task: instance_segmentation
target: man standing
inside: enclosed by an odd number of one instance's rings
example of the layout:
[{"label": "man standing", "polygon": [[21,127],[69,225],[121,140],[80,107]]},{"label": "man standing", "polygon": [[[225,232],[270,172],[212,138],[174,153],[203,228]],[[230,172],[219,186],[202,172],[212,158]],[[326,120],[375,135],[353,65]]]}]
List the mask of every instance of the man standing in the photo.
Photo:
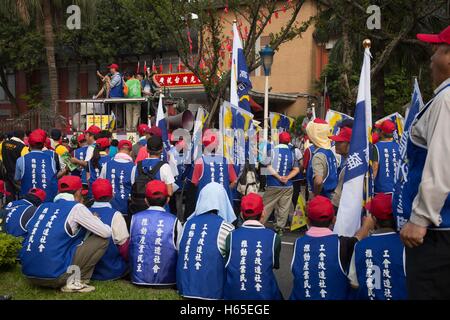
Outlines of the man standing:
[{"label": "man standing", "polygon": [[380,141],[374,145],[372,166],[374,179],[374,193],[392,193],[394,189],[394,177],[396,170],[396,166],[399,159],[399,146],[393,137],[393,133],[396,129],[395,123],[390,120],[386,120],[380,125],[381,133]]},{"label": "man standing", "polygon": [[[23,273],[34,285],[55,288],[60,288],[64,292],[91,292],[96,288],[88,285],[96,264],[102,257],[107,249],[112,229],[91,213],[87,207],[80,203],[82,199],[82,187],[81,178],[74,176],[65,176],[58,181],[58,194],[54,201],[45,203],[38,208],[27,226],[27,236],[24,241],[20,254]],[[73,272],[80,271],[79,278],[70,276]],[[86,238],[88,231],[92,232]]]},{"label": "man standing", "polygon": [[150,138],[150,129],[147,124],[139,124],[137,127],[137,131],[139,135],[139,139],[138,140],[132,147],[132,157],[135,161],[139,152],[142,147],[146,147],[148,138]]},{"label": "man standing", "polygon": [[271,153],[272,153],[271,163],[267,168],[268,173],[266,190],[264,194],[264,203],[267,213],[261,222],[265,223],[274,209],[276,209],[276,221],[275,228],[280,237],[283,233],[283,230],[286,225],[289,213],[293,212],[292,200],[293,192],[293,188],[291,179],[295,177],[299,172],[299,166],[295,159],[294,153],[288,145],[291,139],[290,134],[286,132],[279,133],[279,144],[274,147]]},{"label": "man standing", "polygon": [[450,200],[448,196],[450,191],[450,167],[448,163],[450,156],[450,150],[448,140],[450,132],[450,26],[437,35],[417,34],[418,39],[425,42],[432,43],[434,53],[431,59],[431,68],[433,81],[436,87],[433,98],[417,115],[411,127],[408,148],[408,177],[405,186],[407,195],[404,200],[404,209],[411,207],[411,215],[409,221],[401,230],[401,238],[406,246],[406,265],[408,298],[413,299],[450,299]]},{"label": "man standing", "polygon": [[[140,111],[141,105],[137,102],[131,102],[126,104],[126,125],[127,131],[132,131],[137,125],[139,121],[140,115]],[[128,92],[126,97],[131,99],[138,98],[142,98],[141,89],[141,82],[135,78],[135,74],[133,73],[130,78],[126,81],[126,85],[128,88]]]},{"label": "man standing", "polygon": [[314,145],[309,162],[307,172],[307,179],[309,190],[315,195],[322,195],[331,198],[332,195],[337,185],[338,180],[337,171],[337,162],[334,154],[331,148],[331,141],[329,137],[330,128],[327,122],[321,119],[317,118],[308,124],[307,129],[309,139]]},{"label": "man standing", "polygon": [[[118,72],[119,66],[114,63],[108,66],[111,76],[110,87],[109,98],[113,99],[116,98],[123,98],[124,96],[123,87],[124,89],[124,81],[121,74]],[[113,110],[117,118],[117,128],[122,128],[123,122],[124,112],[122,103],[115,103],[109,105],[109,110],[105,110],[109,115]]]},{"label": "man standing", "polygon": [[9,194],[6,199],[6,203],[15,200],[19,189],[16,185],[14,181],[15,174],[16,168],[16,163],[19,158],[27,154],[29,151],[28,147],[25,145],[23,141],[25,134],[23,130],[15,130],[12,138],[3,142],[2,147],[2,159],[6,172],[5,183],[5,187]]}]

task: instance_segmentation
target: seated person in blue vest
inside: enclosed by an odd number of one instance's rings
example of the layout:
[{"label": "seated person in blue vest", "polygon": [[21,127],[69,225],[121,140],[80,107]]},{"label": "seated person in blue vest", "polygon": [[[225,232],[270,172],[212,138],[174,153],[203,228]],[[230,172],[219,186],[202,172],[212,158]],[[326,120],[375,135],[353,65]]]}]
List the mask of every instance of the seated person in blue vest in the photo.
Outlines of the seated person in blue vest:
[{"label": "seated person in blue vest", "polygon": [[120,212],[113,208],[110,203],[113,197],[113,188],[111,182],[105,179],[99,178],[92,184],[92,193],[95,201],[89,210],[96,216],[99,217],[102,222],[111,227],[112,235],[109,241],[108,248],[103,256],[96,265],[92,277],[93,280],[113,280],[121,278],[128,273],[128,264],[129,232],[125,220]]},{"label": "seated person in blue vest", "polygon": [[78,158],[75,156],[76,157],[72,157],[71,162],[78,165],[86,170],[88,166],[88,164],[92,157],[93,156],[96,143],[96,141],[99,137],[102,131],[98,126],[92,125],[84,132],[86,141],[87,147],[86,151],[84,155],[84,159]]},{"label": "seated person in blue vest", "polygon": [[282,235],[288,219],[289,214],[294,211],[292,203],[293,191],[292,179],[299,173],[299,164],[295,159],[295,155],[293,151],[288,145],[291,140],[290,134],[286,132],[279,133],[279,144],[274,147],[271,153],[271,163],[266,167],[267,175],[266,190],[263,197],[267,215],[263,216],[262,223],[266,223],[271,213],[275,208],[275,229],[280,236]]},{"label": "seated person in blue vest", "polygon": [[222,299],[224,298],[223,290],[226,278],[225,263],[224,257],[226,253],[226,239],[231,231],[235,229],[232,223],[236,220],[236,216],[229,200],[227,192],[221,184],[215,182],[211,182],[204,187],[201,191],[198,198],[195,212],[189,217],[183,227],[183,232],[178,246],[179,252],[177,266],[177,287],[180,295],[186,298],[213,300]]},{"label": "seated person in blue vest", "polygon": [[46,201],[53,201],[53,200],[57,193],[57,179],[67,171],[57,172],[54,158],[48,153],[42,151],[46,138],[45,132],[41,130],[34,130],[29,136],[30,152],[24,156],[19,158],[16,163],[15,180],[20,186],[20,196],[25,196],[31,188],[40,188],[46,190]]},{"label": "seated person in blue vest", "polygon": [[134,184],[133,168],[135,167],[133,160],[131,157],[132,147],[132,143],[127,140],[121,140],[118,145],[119,152],[114,157],[114,158],[104,164],[99,177],[107,179],[112,182],[114,196],[111,202],[112,207],[120,212],[124,215],[128,215],[128,202],[130,197],[132,185]]},{"label": "seated person in blue vest", "polygon": [[350,287],[347,275],[349,265],[355,243],[366,237],[371,229],[373,229],[373,219],[368,218],[364,219],[362,226],[357,232],[354,237],[343,237],[333,233],[330,227],[334,222],[335,215],[333,206],[330,200],[323,196],[317,195],[308,203],[307,210],[309,225],[309,229],[304,236],[297,239],[295,243],[293,261],[292,259],[291,269],[294,276],[294,283],[291,295],[289,300],[345,300],[349,298],[350,292]]},{"label": "seated person in blue vest", "polygon": [[[33,188],[20,200],[13,201],[7,204],[1,211],[5,211],[5,224],[6,232],[16,237],[25,237],[27,232],[27,225],[29,221],[33,216],[36,209],[41,203],[45,201],[46,197],[46,193],[43,189]],[[0,217],[4,215],[0,213]]]},{"label": "seated person in blue vest", "polygon": [[307,179],[309,191],[313,193],[313,195],[322,195],[331,198],[338,182],[337,165],[336,157],[331,149],[331,140],[329,139],[330,131],[330,127],[328,123],[321,119],[317,118],[313,121],[309,122],[306,129],[308,134],[309,139],[314,146],[311,150],[312,152],[309,161],[307,173]]},{"label": "seated person in blue vest", "polygon": [[137,131],[139,135],[139,139],[138,140],[132,147],[132,153],[131,155],[133,159],[136,159],[138,155],[139,151],[142,147],[146,147],[147,143],[147,141],[150,137],[150,129],[148,125],[146,124],[139,124],[137,127]]},{"label": "seated person in blue vest", "polygon": [[[78,148],[74,150],[74,158],[84,161],[86,157],[89,146],[87,143],[86,136],[85,134],[81,133],[81,134],[77,136]],[[83,184],[87,184],[86,174],[86,170],[83,166],[79,166],[77,169],[72,171],[70,175],[75,175],[81,177]]]},{"label": "seated person in blue vest", "polygon": [[374,145],[372,163],[374,182],[374,189],[375,193],[392,193],[394,189],[394,179],[397,162],[400,156],[398,143],[394,141],[393,134],[396,129],[396,126],[394,122],[390,120],[385,120],[381,125],[381,132],[380,141]]},{"label": "seated person in blue vest", "polygon": [[20,255],[23,273],[33,285],[55,288],[60,288],[64,292],[89,292],[96,289],[88,284],[96,265],[103,256],[107,249],[111,235],[111,227],[104,223],[80,202],[82,198],[82,183],[80,178],[75,176],[64,176],[58,182],[58,188],[59,194],[55,197],[54,202],[45,202],[37,209],[27,226],[27,235],[24,240]]},{"label": "seated person in blue vest", "polygon": [[197,188],[197,197],[203,188],[209,183],[214,182],[221,184],[225,189],[231,202],[232,200],[231,189],[235,187],[237,180],[237,176],[232,163],[228,163],[228,160],[221,154],[216,154],[216,151],[219,146],[220,141],[217,133],[215,133],[208,128],[203,134],[202,141],[204,148],[203,155],[195,162],[192,177],[192,182]]},{"label": "seated person in blue vest", "polygon": [[100,175],[103,165],[110,160],[108,152],[110,144],[110,140],[107,138],[100,138],[96,140],[96,144],[93,153],[92,157],[89,161],[88,168],[87,177],[90,187],[92,184]]},{"label": "seated person in blue vest", "polygon": [[260,221],[264,211],[263,199],[259,194],[251,193],[241,198],[241,215],[244,221],[243,225],[230,233],[226,240],[226,281],[224,291],[224,299],[231,300],[280,300],[282,297],[273,270],[279,268],[279,258],[281,247],[281,238],[275,232],[270,229],[266,229]]},{"label": "seated person in blue vest", "polygon": [[366,208],[372,215],[375,220],[375,230],[372,235],[362,240],[355,245],[353,256],[351,262],[348,276],[351,286],[357,290],[357,298],[367,300],[403,300],[407,299],[406,283],[405,256],[405,250],[400,238],[399,234],[395,232],[395,223],[392,211],[392,194],[378,193],[370,202],[366,204]]},{"label": "seated person in blue vest", "polygon": [[131,276],[131,282],[137,285],[162,286],[172,286],[176,284],[176,268],[178,255],[176,246],[178,237],[182,234],[182,225],[174,215],[164,209],[170,198],[168,193],[166,184],[158,180],[151,180],[146,186],[145,192],[148,209],[132,215],[131,228],[130,254]]}]

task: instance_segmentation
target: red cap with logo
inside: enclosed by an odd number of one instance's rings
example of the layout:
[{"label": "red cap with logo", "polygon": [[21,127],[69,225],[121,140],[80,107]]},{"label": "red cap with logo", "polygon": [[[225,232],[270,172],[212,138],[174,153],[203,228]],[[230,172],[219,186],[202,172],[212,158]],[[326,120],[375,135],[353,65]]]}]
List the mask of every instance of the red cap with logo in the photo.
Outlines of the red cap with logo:
[{"label": "red cap with logo", "polygon": [[347,127],[342,127],[339,132],[338,135],[330,136],[329,138],[334,141],[337,142],[350,142],[351,140],[352,133],[352,129]]},{"label": "red cap with logo", "polygon": [[149,198],[154,199],[167,197],[168,195],[167,187],[165,183],[159,180],[153,180],[149,182],[148,182],[146,186],[146,190],[145,193],[147,198]]},{"label": "red cap with logo", "polygon": [[4,181],[2,180],[0,180],[0,193],[1,193],[7,196],[11,195],[11,193],[6,190]]},{"label": "red cap with logo", "polygon": [[289,133],[287,132],[283,132],[279,134],[279,143],[284,144],[289,144],[291,141],[291,137]]},{"label": "red cap with logo", "polygon": [[424,42],[438,44],[450,44],[450,26],[449,26],[443,30],[438,34],[417,34],[417,39]]},{"label": "red cap with logo", "polygon": [[128,148],[130,150],[132,149],[132,145],[131,141],[127,140],[121,140],[118,145],[118,148],[119,150],[124,148]]},{"label": "red cap with logo", "polygon": [[40,143],[45,144],[46,138],[46,134],[44,131],[40,130],[36,130],[32,132],[31,132],[29,136],[28,137],[28,141],[31,147],[32,146],[33,146]]},{"label": "red cap with logo", "polygon": [[385,120],[381,125],[381,131],[384,133],[388,134],[392,134],[396,129],[396,125],[393,121],[389,120]]},{"label": "red cap with logo", "polygon": [[315,118],[313,122],[319,124],[328,124],[328,122],[324,120],[319,118]]},{"label": "red cap with logo", "polygon": [[148,133],[150,129],[148,125],[146,124],[139,124],[137,128],[138,133],[141,137],[142,136],[146,133]]},{"label": "red cap with logo", "polygon": [[100,148],[105,149],[109,147],[110,145],[110,140],[107,138],[101,138],[96,140],[96,143]]},{"label": "red cap with logo", "polygon": [[98,126],[94,125],[90,126],[85,132],[85,133],[89,133],[95,135],[99,134],[101,131],[101,130]]},{"label": "red cap with logo", "polygon": [[113,190],[112,185],[110,181],[106,179],[98,178],[92,184],[92,193],[94,197],[95,200],[98,200],[104,197],[112,197],[113,195]]},{"label": "red cap with logo", "polygon": [[112,64],[107,67],[107,68],[111,69],[112,68],[117,69],[115,70],[119,69],[119,66],[117,64],[113,63]]},{"label": "red cap with logo", "polygon": [[37,197],[43,202],[45,201],[46,197],[46,192],[44,190],[37,188],[33,188],[29,190],[28,194],[31,194]]},{"label": "red cap with logo", "polygon": [[334,208],[330,200],[326,197],[319,195],[313,198],[308,204],[307,209],[308,218],[314,221],[318,221],[319,222],[324,221],[328,221],[332,219],[335,213]]},{"label": "red cap with logo", "polygon": [[214,132],[208,129],[208,130],[205,131],[202,138],[202,142],[205,147],[214,148],[219,144],[219,140],[217,135],[218,134]]},{"label": "red cap with logo", "polygon": [[374,216],[379,220],[389,220],[393,218],[392,207],[392,194],[377,193],[374,198],[365,205],[365,208]]},{"label": "red cap with logo", "polygon": [[255,193],[249,193],[249,194],[243,197],[242,196],[241,205],[241,211],[244,218],[254,217],[259,215],[262,213],[264,208],[263,199],[261,196]]},{"label": "red cap with logo", "polygon": [[154,136],[162,137],[162,130],[158,127],[151,127],[150,129],[149,127],[148,133]]},{"label": "red cap with logo", "polygon": [[81,133],[83,134],[78,135],[77,140],[79,143],[80,143],[86,140],[86,138],[85,134]]},{"label": "red cap with logo", "polygon": [[62,193],[62,192],[75,191],[82,189],[82,182],[80,177],[76,176],[71,176],[67,175],[69,176],[64,176],[58,180],[58,191]]}]

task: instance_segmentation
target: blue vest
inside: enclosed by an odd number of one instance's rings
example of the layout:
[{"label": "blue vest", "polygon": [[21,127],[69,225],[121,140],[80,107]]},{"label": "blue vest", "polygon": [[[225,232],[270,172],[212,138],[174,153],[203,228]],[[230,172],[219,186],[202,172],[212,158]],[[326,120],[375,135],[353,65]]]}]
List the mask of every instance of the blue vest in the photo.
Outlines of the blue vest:
[{"label": "blue vest", "polygon": [[294,286],[289,300],[346,300],[349,292],[349,282],[340,262],[339,251],[339,239],[337,235],[332,235],[321,237],[313,237],[306,235],[296,240],[292,265],[292,272],[294,276]]},{"label": "blue vest", "polygon": [[25,199],[21,199],[16,201],[10,202],[4,209],[6,210],[5,225],[6,232],[16,237],[25,237],[27,232],[26,225],[23,225],[22,220],[23,214],[30,208],[34,205]]},{"label": "blue vest", "polygon": [[80,228],[75,235],[71,235],[68,231],[66,221],[70,212],[78,203],[74,201],[58,200],[59,201],[44,203],[38,208],[27,226],[27,236],[23,244],[20,255],[23,274],[29,277],[52,279],[57,278],[66,272],[68,268],[71,264],[77,248],[83,241],[86,232],[84,228]]},{"label": "blue vest", "polygon": [[120,98],[124,97],[123,89],[124,85],[122,77],[122,76],[119,72],[120,79],[120,83],[111,89],[109,95],[110,98]]},{"label": "blue vest", "polygon": [[312,162],[313,158],[316,154],[321,153],[325,155],[327,160],[327,175],[328,176],[324,177],[323,184],[321,192],[321,195],[325,196],[330,198],[332,194],[337,186],[338,182],[337,168],[337,164],[336,159],[332,150],[330,149],[317,148],[313,148],[311,151],[311,155],[308,166],[307,175],[307,180],[310,190],[313,190],[314,181],[313,180],[314,171],[312,167]]},{"label": "blue vest", "polygon": [[[292,171],[294,162],[294,154],[292,149],[285,145],[281,145],[279,145],[272,149],[272,160],[271,164],[274,170],[277,171],[280,176],[286,176]],[[292,186],[292,181],[290,180],[285,184],[283,184],[272,175],[267,175],[267,187],[288,187]],[[280,146],[285,146],[283,147],[280,148]]]},{"label": "blue vest", "polygon": [[282,299],[273,270],[274,254],[274,245],[276,234],[271,230],[263,227],[243,226],[231,232],[230,241],[230,251],[228,260],[226,266],[226,282],[224,290],[224,299],[231,300],[278,300]]},{"label": "blue vest", "polygon": [[[74,150],[74,157],[78,159],[83,161],[85,160],[88,148],[88,146],[84,146]],[[84,168],[80,169],[76,169],[73,171],[72,171],[71,175],[75,175],[81,177],[83,183],[87,183],[86,173],[86,169]]]},{"label": "blue vest", "polygon": [[132,181],[131,177],[134,166],[134,162],[119,162],[115,160],[112,160],[107,163],[106,172],[106,178],[111,182],[113,189],[114,194],[114,198],[112,199],[111,204],[115,209],[125,215],[129,214],[128,213],[128,202],[131,192],[132,185]]},{"label": "blue vest", "polygon": [[21,180],[21,184],[20,195],[23,196],[27,194],[31,188],[39,188],[46,191],[46,197],[45,201],[53,201],[53,200],[57,193],[57,175],[55,162],[52,156],[48,153],[40,151],[32,151],[24,156],[24,169],[23,176]]},{"label": "blue vest", "polygon": [[[104,255],[99,261],[95,267],[92,277],[93,280],[113,280],[121,278],[125,273],[128,267],[126,262],[120,254],[117,245],[113,241],[111,236],[108,247]],[[116,211],[115,209],[106,206],[104,207],[91,207],[90,210],[93,214],[97,214],[101,221],[105,224],[112,226],[112,220]]]},{"label": "blue vest", "polygon": [[379,163],[378,172],[374,182],[374,189],[375,193],[392,193],[394,190],[394,182],[396,167],[400,156],[398,143],[394,141],[380,141],[373,146],[377,149]]},{"label": "blue vest", "polygon": [[210,182],[216,182],[222,185],[227,192],[229,200],[232,201],[231,191],[229,185],[230,185],[230,181],[228,169],[228,162],[226,158],[221,155],[202,155],[203,167],[203,173],[198,183],[197,193],[197,197],[202,189]]},{"label": "blue vest", "polygon": [[174,241],[174,230],[176,227],[176,217],[170,213],[165,211],[151,210],[146,210],[133,215],[130,230],[131,236],[129,252],[130,252],[131,276],[132,283],[140,285],[172,285],[176,283],[177,250]]},{"label": "blue vest", "polygon": [[177,278],[177,287],[180,295],[186,297],[208,299],[223,299],[223,290],[225,282],[225,263],[217,244],[219,231],[224,220],[215,214],[209,213],[205,213],[190,219],[185,223],[182,238],[180,242],[176,276]]},{"label": "blue vest", "polygon": [[[143,160],[142,161],[142,165],[144,172],[150,172],[154,166],[155,167],[160,161],[164,161],[163,160],[156,158],[148,158]],[[155,179],[160,180],[161,180],[160,172],[158,171],[155,175]],[[136,174],[135,172],[136,178],[138,175],[138,171],[136,168]]]},{"label": "blue vest", "polygon": [[359,286],[357,295],[359,299],[368,300],[407,300],[406,279],[404,262],[404,247],[400,239],[399,234],[393,232],[385,234],[375,234],[358,242],[355,246],[354,250],[356,271]]},{"label": "blue vest", "polygon": [[99,164],[99,168],[94,168],[93,163],[92,165],[92,160],[89,161],[89,174],[90,172],[89,184],[92,185],[92,183],[96,181],[96,180],[99,176],[102,168],[104,164],[110,160],[109,156],[107,155],[101,155],[98,164]]},{"label": "blue vest", "polygon": [[[402,195],[402,212],[394,209],[394,216],[396,217],[397,225],[400,226],[407,222],[410,217],[412,209],[412,204],[417,194],[422,178],[422,174],[427,155],[427,148],[414,142],[411,137],[411,130],[415,123],[420,119],[431,104],[433,100],[430,100],[417,115],[410,128],[406,154],[408,166],[407,179],[404,185]],[[438,226],[429,226],[435,229],[438,228],[450,228],[450,196],[448,196],[440,213],[442,220],[441,224]],[[435,97],[450,86],[449,84],[436,94]]]}]

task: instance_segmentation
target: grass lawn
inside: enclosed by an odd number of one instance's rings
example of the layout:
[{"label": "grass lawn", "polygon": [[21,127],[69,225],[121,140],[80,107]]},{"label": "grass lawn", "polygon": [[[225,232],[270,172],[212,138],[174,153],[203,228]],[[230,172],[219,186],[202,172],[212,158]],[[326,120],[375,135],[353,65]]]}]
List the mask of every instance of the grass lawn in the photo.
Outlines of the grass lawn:
[{"label": "grass lawn", "polygon": [[19,265],[7,271],[0,271],[0,295],[11,295],[13,299],[18,300],[86,300],[168,300],[181,299],[175,290],[167,289],[154,289],[146,287],[139,287],[132,284],[128,281],[123,280],[111,281],[91,281],[91,285],[95,286],[96,290],[90,293],[63,293],[58,290],[35,287],[29,283],[25,277],[21,273]]}]

